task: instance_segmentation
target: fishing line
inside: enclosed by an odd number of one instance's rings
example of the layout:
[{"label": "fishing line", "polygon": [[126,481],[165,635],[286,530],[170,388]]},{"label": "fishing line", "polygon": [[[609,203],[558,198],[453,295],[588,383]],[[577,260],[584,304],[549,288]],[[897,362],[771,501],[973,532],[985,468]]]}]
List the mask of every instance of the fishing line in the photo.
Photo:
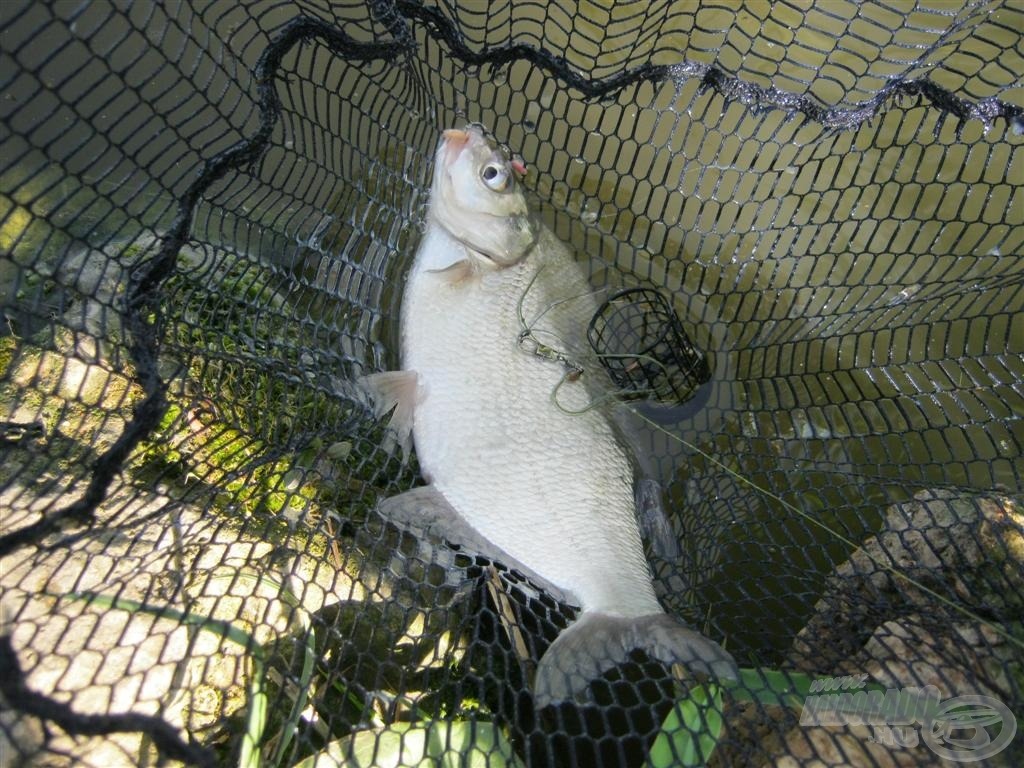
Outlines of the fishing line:
[{"label": "fishing line", "polygon": [[[552,390],[551,398],[553,403],[560,411],[569,415],[580,415],[603,405],[608,402],[623,403],[622,398],[627,395],[634,397],[638,395],[652,395],[656,394],[654,390],[650,389],[635,390],[611,389],[601,396],[593,400],[581,409],[571,409],[561,404],[558,399],[558,392],[567,380],[575,380],[570,378],[570,372],[566,372]],[[619,359],[628,358],[638,361],[649,362],[666,370],[666,366],[658,359],[643,353],[638,354],[620,353],[596,354],[597,359]]]},{"label": "fishing line", "polygon": [[[607,288],[600,288],[570,296],[550,302],[533,320],[529,327],[534,326],[552,309],[563,304],[588,297],[594,297],[608,290]],[[537,276],[536,274],[527,289],[528,292]],[[538,273],[544,267],[542,266],[538,269]]]},{"label": "fishing line", "polygon": [[[568,369],[564,379],[570,375],[574,381],[584,373],[584,367],[570,358],[566,354],[550,346],[543,344],[537,337],[533,327],[536,323],[554,304],[547,306],[529,325],[526,321],[523,308],[526,297],[546,265],[541,265],[535,272],[517,301],[517,315],[521,329],[516,342],[521,348],[528,338],[535,345],[532,354],[550,360],[560,362]],[[553,333],[541,330],[550,334],[560,341],[565,341]]]}]

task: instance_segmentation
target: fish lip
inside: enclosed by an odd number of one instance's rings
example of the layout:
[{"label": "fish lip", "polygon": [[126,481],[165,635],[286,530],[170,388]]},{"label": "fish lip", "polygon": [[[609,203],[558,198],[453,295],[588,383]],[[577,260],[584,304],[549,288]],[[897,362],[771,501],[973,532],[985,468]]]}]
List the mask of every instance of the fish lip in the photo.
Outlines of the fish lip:
[{"label": "fish lip", "polygon": [[470,136],[469,131],[462,129],[449,128],[444,130],[442,133],[443,140],[447,143],[453,143],[463,144],[469,140]]},{"label": "fish lip", "polygon": [[460,146],[465,144],[474,139],[482,139],[486,140],[487,136],[486,131],[483,125],[479,123],[468,123],[462,128],[449,128],[442,131],[443,140],[447,143],[453,143]]},{"label": "fish lip", "polygon": [[483,135],[471,125],[467,125],[464,129],[454,128],[445,129],[442,133],[438,157],[443,157],[445,166],[451,165],[468,146],[474,138],[479,138]]}]

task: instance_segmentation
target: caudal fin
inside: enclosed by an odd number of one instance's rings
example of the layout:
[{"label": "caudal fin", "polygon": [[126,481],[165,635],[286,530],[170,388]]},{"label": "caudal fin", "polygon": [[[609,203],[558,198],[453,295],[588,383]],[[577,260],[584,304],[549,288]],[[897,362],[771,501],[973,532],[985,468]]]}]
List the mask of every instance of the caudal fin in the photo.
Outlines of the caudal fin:
[{"label": "caudal fin", "polygon": [[599,613],[584,613],[574,624],[564,631],[549,648],[539,662],[534,687],[537,706],[542,707],[562,701],[585,703],[591,700],[590,683],[612,667],[625,661],[633,650],[641,650],[664,664],[681,663],[691,670],[722,678],[737,679],[739,672],[735,660],[720,645],[664,613],[628,618]]}]

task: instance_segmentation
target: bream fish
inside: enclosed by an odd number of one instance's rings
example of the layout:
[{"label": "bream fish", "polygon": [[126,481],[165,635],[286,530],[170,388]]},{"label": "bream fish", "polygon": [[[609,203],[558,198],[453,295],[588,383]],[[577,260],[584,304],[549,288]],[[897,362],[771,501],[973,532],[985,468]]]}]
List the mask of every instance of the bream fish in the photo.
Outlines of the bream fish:
[{"label": "bream fish", "polygon": [[565,700],[587,701],[589,682],[639,648],[666,664],[681,663],[696,671],[729,677],[737,675],[736,664],[724,648],[664,612],[656,597],[637,522],[633,464],[610,415],[611,383],[584,334],[597,306],[593,291],[565,245],[529,211],[520,178],[525,169],[488,140],[479,126],[445,131],[438,147],[425,231],[404,291],[401,318],[401,370],[370,375],[366,381],[380,415],[390,411],[395,438],[408,452],[411,437],[427,485],[383,501],[382,513],[400,525],[430,522],[451,541],[522,572],[560,599],[581,609],[578,619],[558,636],[539,662],[533,691],[539,706]]}]

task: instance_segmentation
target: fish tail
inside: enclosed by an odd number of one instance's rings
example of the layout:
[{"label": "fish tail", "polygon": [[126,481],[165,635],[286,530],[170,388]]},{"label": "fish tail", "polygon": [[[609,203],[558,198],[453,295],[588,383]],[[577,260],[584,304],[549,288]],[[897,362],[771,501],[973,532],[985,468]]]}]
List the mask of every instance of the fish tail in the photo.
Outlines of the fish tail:
[{"label": "fish tail", "polygon": [[739,672],[735,660],[720,645],[667,614],[659,613],[636,617],[624,617],[595,612],[586,612],[571,626],[562,632],[539,661],[534,687],[536,703],[539,708],[562,701],[591,702],[590,683],[608,669],[626,661],[633,650],[641,650],[666,665],[681,663],[692,671],[722,678],[738,679]]}]

